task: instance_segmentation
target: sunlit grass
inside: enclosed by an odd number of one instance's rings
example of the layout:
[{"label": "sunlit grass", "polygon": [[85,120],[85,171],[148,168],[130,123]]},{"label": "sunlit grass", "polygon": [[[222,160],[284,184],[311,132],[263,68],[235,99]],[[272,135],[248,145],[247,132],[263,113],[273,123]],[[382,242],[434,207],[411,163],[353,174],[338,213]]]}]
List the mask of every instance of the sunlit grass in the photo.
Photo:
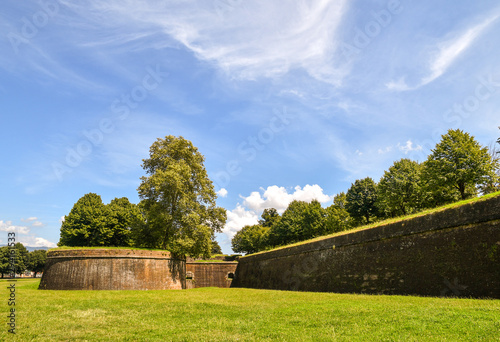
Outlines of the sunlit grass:
[{"label": "sunlit grass", "polygon": [[[206,288],[178,291],[62,291],[37,290],[39,279],[18,280],[16,296],[17,336],[10,336],[4,323],[0,336],[0,341],[250,341],[479,341],[498,341],[500,337],[500,300],[449,299],[396,296],[379,296],[241,289]],[[1,280],[0,296],[7,298],[8,280]],[[8,309],[6,302],[1,306],[6,321]]]}]

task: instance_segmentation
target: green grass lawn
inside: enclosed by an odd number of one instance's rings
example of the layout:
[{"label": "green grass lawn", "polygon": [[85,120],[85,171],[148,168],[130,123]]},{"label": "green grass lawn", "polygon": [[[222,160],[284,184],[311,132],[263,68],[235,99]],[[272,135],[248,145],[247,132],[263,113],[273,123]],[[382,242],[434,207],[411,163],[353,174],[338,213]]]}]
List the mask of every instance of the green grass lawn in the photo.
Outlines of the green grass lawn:
[{"label": "green grass lawn", "polygon": [[[0,341],[346,341],[500,341],[500,300],[449,299],[396,296],[378,296],[240,289],[205,288],[188,290],[146,291],[63,291],[37,290],[39,279],[18,280],[16,296],[17,334],[13,336],[7,332],[7,325],[2,323]],[[8,280],[2,280],[0,294],[5,299],[0,307],[3,320],[7,321]]]}]

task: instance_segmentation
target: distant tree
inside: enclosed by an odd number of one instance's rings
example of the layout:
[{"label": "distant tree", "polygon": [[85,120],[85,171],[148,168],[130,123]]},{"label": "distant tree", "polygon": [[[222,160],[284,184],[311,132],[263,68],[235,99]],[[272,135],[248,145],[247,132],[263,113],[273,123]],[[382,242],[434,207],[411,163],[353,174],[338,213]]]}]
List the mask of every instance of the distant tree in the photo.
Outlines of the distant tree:
[{"label": "distant tree", "polygon": [[269,244],[273,246],[285,245],[291,243],[301,241],[326,234],[326,211],[316,199],[309,203],[302,201],[293,200],[289,205],[277,223],[272,226],[268,234]]},{"label": "distant tree", "polygon": [[379,207],[383,209],[392,216],[406,215],[415,211],[422,206],[421,172],[421,166],[418,162],[407,159],[402,159],[393,164],[384,174],[379,182],[377,187],[378,191],[378,199]]},{"label": "distant tree", "polygon": [[458,190],[461,200],[475,195],[479,187],[489,182],[496,177],[495,171],[498,166],[492,159],[486,147],[482,147],[471,135],[458,129],[454,130],[450,129],[447,134],[443,135],[441,140],[432,151],[428,158],[424,164],[424,174],[430,188],[452,188]]},{"label": "distant tree", "polygon": [[211,253],[212,255],[223,254],[221,247],[217,241],[216,241],[214,237],[211,242],[212,244]]},{"label": "distant tree", "polygon": [[276,209],[274,208],[266,208],[261,216],[262,218],[263,219],[259,220],[259,224],[264,227],[270,227],[272,226],[279,220],[280,216]]},{"label": "distant tree", "polygon": [[334,204],[326,208],[325,235],[338,232],[347,230],[353,227],[353,221],[351,217],[345,208],[345,199],[346,195],[342,191],[343,196],[339,197],[339,195],[335,196],[334,200]]},{"label": "distant tree", "polygon": [[28,270],[34,272],[34,277],[36,277],[37,273],[43,272],[46,263],[47,255],[47,251],[45,250],[35,250],[29,253],[29,257]]},{"label": "distant tree", "polygon": [[[21,274],[25,272],[29,264],[29,253],[22,243],[16,243],[14,249],[15,247],[14,262],[14,267],[16,274]],[[11,251],[12,247],[5,246],[0,248],[0,272],[3,278],[5,274],[10,274],[12,270],[11,259],[12,254]]]},{"label": "distant tree", "polygon": [[17,273],[20,274],[24,273],[27,269],[29,264],[29,252],[23,244],[19,242],[15,244],[16,252],[16,257],[15,268]]},{"label": "distant tree", "polygon": [[345,192],[342,192],[334,196],[333,204],[339,208],[342,209],[346,209],[347,197]]},{"label": "distant tree", "polygon": [[249,254],[258,252],[264,250],[267,246],[266,234],[267,234],[270,228],[259,225],[249,225],[244,227],[236,233],[231,242],[233,251],[237,253],[242,253]]},{"label": "distant tree", "polygon": [[347,203],[346,204],[346,208],[351,217],[360,221],[365,220],[365,223],[370,223],[370,219],[376,216],[378,211],[376,206],[377,198],[377,186],[373,179],[369,177],[355,181],[348,190],[346,196]]},{"label": "distant tree", "polygon": [[482,194],[487,194],[495,192],[500,191],[500,156],[498,148],[497,150],[496,142],[489,145],[488,151],[493,162],[495,163],[496,167],[495,173],[496,177],[490,179],[479,187]]},{"label": "distant tree", "polygon": [[1,277],[4,278],[4,275],[10,273],[10,268],[11,270],[9,258],[10,256],[10,252],[9,247],[5,246],[0,248],[0,269]]},{"label": "distant tree", "polygon": [[[193,257],[209,257],[211,250],[211,240],[215,232],[220,232],[226,221],[226,211],[222,208],[216,206],[216,193],[204,167],[204,157],[192,143],[182,137],[167,136],[163,139],[158,139],[150,148],[149,158],[143,160],[143,167],[147,175],[141,178],[141,183],[138,190],[146,223],[137,230],[140,244],[148,243],[148,247],[167,249],[176,254],[187,254]],[[139,238],[142,233],[144,239]]]}]

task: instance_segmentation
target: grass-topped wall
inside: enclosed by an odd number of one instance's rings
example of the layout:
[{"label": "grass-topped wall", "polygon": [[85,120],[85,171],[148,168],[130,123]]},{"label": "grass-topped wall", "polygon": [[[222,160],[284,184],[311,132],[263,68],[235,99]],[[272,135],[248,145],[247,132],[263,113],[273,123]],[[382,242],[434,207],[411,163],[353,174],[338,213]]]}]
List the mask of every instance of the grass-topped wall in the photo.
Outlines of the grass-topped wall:
[{"label": "grass-topped wall", "polygon": [[312,241],[240,258],[232,286],[267,289],[356,293],[481,297],[500,298],[500,195],[459,206],[455,206],[397,222],[323,238]]},{"label": "grass-topped wall", "polygon": [[176,259],[167,251],[133,249],[99,248],[77,248],[71,249],[63,248],[48,251],[47,262],[40,284],[40,289],[64,290],[150,290],[181,289],[185,287],[185,260]]}]

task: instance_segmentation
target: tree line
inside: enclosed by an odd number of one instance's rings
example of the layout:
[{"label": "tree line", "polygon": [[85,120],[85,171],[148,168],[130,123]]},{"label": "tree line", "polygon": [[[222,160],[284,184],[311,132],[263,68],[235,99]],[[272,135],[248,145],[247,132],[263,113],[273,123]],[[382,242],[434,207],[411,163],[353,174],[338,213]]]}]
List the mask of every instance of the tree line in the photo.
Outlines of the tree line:
[{"label": "tree line", "polygon": [[[43,272],[47,257],[47,250],[35,250],[30,253],[22,243],[16,243],[14,247],[16,251],[14,262],[14,266],[16,274],[21,274],[27,271],[34,272],[34,276],[35,278],[37,273]],[[1,277],[4,278],[4,275],[11,273],[11,247],[5,246],[0,248],[0,269]]]},{"label": "tree line", "polygon": [[[292,201],[281,216],[274,208],[265,209],[258,224],[244,227],[232,238],[233,251],[243,253],[253,253],[345,230],[375,221],[414,213],[423,210],[484,194],[500,191],[500,182],[499,153],[494,148],[490,151],[478,143],[470,134],[457,129],[448,131],[431,151],[426,161],[421,163],[408,159],[402,159],[393,163],[377,183],[369,177],[355,181],[348,190],[335,196],[331,206],[324,208],[315,200],[309,203],[301,201]],[[496,142],[500,144],[500,137]]]}]

